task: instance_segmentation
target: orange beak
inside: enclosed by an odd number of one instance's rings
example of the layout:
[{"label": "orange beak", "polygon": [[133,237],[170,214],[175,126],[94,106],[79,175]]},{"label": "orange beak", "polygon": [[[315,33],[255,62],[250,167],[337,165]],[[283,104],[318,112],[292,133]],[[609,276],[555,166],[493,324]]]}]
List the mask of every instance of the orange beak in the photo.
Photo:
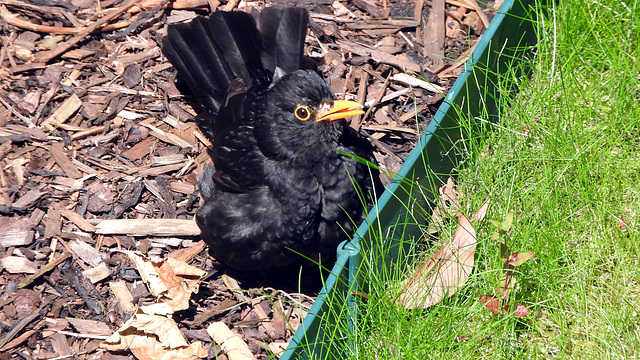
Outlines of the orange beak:
[{"label": "orange beak", "polygon": [[360,110],[364,107],[358,103],[353,101],[335,100],[333,106],[327,109],[320,109],[317,114],[315,120],[316,122],[321,121],[332,121],[348,117],[353,116],[364,114],[364,111]]}]

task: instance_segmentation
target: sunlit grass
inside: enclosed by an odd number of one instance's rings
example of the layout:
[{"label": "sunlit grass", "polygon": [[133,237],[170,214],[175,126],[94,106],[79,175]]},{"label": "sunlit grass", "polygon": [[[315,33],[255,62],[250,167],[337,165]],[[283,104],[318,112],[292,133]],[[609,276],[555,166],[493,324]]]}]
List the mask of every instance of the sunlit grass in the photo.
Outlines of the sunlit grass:
[{"label": "sunlit grass", "polygon": [[465,288],[452,297],[427,310],[404,310],[392,302],[402,288],[399,283],[407,266],[385,274],[375,273],[375,266],[365,258],[362,269],[373,272],[363,276],[369,284],[366,297],[360,300],[357,327],[339,334],[352,337],[354,347],[346,352],[360,359],[497,358],[565,358],[586,359],[633,358],[640,347],[640,282],[638,272],[640,185],[640,7],[638,2],[616,2],[561,0],[540,22],[538,29],[541,37],[531,79],[522,81],[520,93],[479,146],[478,156],[471,156],[458,175],[457,183],[464,192],[466,209],[472,213],[488,195],[492,200],[487,217],[501,221],[511,209],[516,213],[510,244],[511,249],[536,251],[536,258],[517,268],[518,283],[512,297],[532,310],[526,317],[496,316],[488,312],[478,300],[481,295],[495,295],[502,263],[498,249],[490,239],[493,228],[487,223],[479,225],[475,269]]}]

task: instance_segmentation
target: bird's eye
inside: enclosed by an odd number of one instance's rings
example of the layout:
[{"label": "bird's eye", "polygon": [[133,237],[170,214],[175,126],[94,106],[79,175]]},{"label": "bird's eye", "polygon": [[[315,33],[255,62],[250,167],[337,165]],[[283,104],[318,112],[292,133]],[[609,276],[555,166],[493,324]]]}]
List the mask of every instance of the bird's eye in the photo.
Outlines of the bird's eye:
[{"label": "bird's eye", "polygon": [[301,121],[305,121],[310,119],[311,115],[311,109],[306,105],[298,105],[294,111],[294,114],[297,119]]}]

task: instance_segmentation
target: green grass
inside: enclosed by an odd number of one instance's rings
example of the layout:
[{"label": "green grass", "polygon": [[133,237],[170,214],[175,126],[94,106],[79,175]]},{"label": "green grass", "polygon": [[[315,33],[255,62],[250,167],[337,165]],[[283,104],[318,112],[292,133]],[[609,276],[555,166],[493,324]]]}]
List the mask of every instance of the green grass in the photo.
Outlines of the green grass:
[{"label": "green grass", "polygon": [[386,274],[370,272],[365,275],[368,299],[359,299],[359,316],[354,330],[335,332],[336,336],[349,336],[354,348],[347,351],[358,359],[500,358],[619,359],[635,358],[640,350],[640,291],[638,250],[640,243],[640,2],[561,0],[538,25],[541,39],[532,68],[532,78],[522,80],[521,91],[486,138],[471,148],[478,147],[479,153],[469,157],[457,178],[458,185],[464,192],[469,215],[489,195],[492,200],[487,218],[501,221],[511,209],[515,212],[515,221],[509,243],[513,250],[535,250],[536,257],[516,269],[518,284],[512,295],[513,300],[526,305],[532,312],[525,317],[495,316],[484,309],[478,298],[483,295],[495,295],[502,263],[498,249],[489,238],[494,228],[486,221],[479,225],[475,269],[465,288],[452,297],[427,310],[403,310],[391,301],[400,292],[403,266]]}]

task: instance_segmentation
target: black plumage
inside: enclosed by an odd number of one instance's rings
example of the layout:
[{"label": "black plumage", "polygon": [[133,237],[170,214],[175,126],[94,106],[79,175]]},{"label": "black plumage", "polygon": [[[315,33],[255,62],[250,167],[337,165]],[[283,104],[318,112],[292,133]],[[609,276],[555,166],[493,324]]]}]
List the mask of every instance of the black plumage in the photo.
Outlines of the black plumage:
[{"label": "black plumage", "polygon": [[198,183],[204,202],[196,217],[202,236],[216,258],[232,268],[243,270],[262,269],[290,264],[303,256],[312,256],[318,253],[333,254],[339,242],[347,238],[366,215],[366,208],[381,188],[377,171],[341,153],[347,153],[374,162],[370,144],[347,125],[345,117],[362,113],[355,102],[335,101],[327,82],[313,71],[300,69],[309,13],[304,9],[271,7],[262,11],[255,20],[249,14],[241,12],[215,12],[208,18],[198,17],[188,24],[170,26],[162,48],[203,108],[198,118],[198,125],[213,144],[213,166],[206,166]]}]

